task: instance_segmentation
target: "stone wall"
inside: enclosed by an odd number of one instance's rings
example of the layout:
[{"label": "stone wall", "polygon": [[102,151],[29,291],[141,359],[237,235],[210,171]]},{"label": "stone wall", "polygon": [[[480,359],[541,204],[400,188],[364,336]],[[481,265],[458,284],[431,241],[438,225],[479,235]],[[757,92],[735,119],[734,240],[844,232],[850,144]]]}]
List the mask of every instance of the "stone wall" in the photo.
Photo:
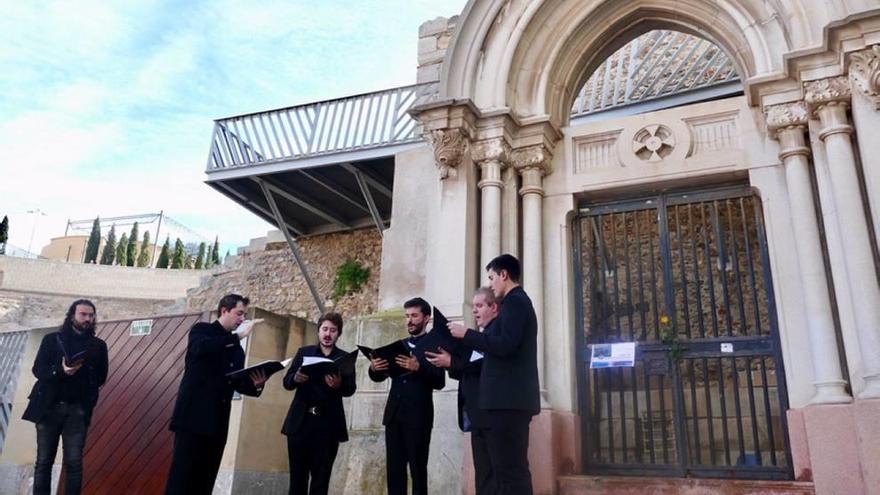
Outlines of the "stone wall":
[{"label": "stone wall", "polygon": [[[187,308],[191,311],[213,310],[221,296],[233,292],[248,296],[251,300],[251,304],[281,315],[293,315],[315,321],[319,315],[317,308],[306,283],[286,243],[269,242],[264,251],[244,252],[217,271],[199,287],[189,291],[187,298]],[[382,237],[372,228],[343,233],[338,233],[302,238],[297,241],[308,270],[327,309],[341,312],[345,318],[373,313],[376,309],[380,274]],[[369,279],[359,292],[348,295],[337,301],[331,300],[333,284],[337,268],[348,259],[355,260],[370,271]]]},{"label": "stone wall", "polygon": [[456,25],[458,21],[458,15],[451,18],[438,17],[421,25],[419,29],[417,83],[439,82],[440,78],[442,63]]},{"label": "stone wall", "polygon": [[198,286],[202,278],[211,272],[200,270],[161,270],[146,268],[111,266],[33,259],[16,258],[0,255],[0,289],[7,290],[53,294],[63,294],[75,296],[128,298],[134,299],[172,300],[184,297],[188,289]]},{"label": "stone wall", "polygon": [[[69,306],[78,296],[20,292],[0,289],[0,331],[8,331],[57,326],[61,324]],[[99,321],[107,321],[134,318],[145,316],[158,316],[182,313],[185,307],[183,299],[173,300],[136,299],[127,298],[94,297],[88,297],[97,307]]]}]

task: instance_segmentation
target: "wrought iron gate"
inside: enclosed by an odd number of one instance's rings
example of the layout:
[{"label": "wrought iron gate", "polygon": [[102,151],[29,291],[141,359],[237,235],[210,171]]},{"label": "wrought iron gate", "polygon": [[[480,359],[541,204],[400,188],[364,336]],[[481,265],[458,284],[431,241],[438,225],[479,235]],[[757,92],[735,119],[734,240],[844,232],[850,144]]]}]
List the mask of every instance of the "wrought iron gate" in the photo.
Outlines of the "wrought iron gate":
[{"label": "wrought iron gate", "polygon": [[[585,471],[596,474],[616,474],[791,479],[792,471],[785,414],[788,407],[760,200],[745,186],[715,190],[661,195],[637,200],[582,208],[576,222],[575,260],[580,328],[579,397],[582,412]],[[590,350],[593,343],[637,342],[635,367],[590,369]]]}]

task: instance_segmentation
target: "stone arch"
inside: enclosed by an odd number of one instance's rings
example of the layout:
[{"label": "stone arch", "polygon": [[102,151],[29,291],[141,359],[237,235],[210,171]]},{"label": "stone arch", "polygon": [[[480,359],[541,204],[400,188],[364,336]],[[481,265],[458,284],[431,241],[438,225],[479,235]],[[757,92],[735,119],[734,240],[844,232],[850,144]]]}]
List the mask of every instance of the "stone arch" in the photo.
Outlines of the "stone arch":
[{"label": "stone arch", "polygon": [[744,83],[757,76],[783,72],[784,53],[790,50],[783,24],[771,5],[754,0],[636,0],[624,4],[607,0],[546,0],[531,2],[488,0],[472,0],[464,10],[462,20],[444,65],[441,83],[441,97],[470,99],[483,111],[508,110],[522,120],[548,117],[555,125],[566,125],[573,97],[599,63],[632,38],[652,29],[671,29],[701,36],[723,48],[733,61]]}]

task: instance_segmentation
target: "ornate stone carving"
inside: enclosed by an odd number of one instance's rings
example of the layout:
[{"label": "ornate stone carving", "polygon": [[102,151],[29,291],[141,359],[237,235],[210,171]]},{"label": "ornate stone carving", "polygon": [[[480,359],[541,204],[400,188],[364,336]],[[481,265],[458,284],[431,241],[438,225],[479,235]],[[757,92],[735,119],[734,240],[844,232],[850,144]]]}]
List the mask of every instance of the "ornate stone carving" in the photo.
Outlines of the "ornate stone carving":
[{"label": "ornate stone carving", "polygon": [[663,125],[657,124],[644,127],[633,135],[632,150],[634,154],[644,161],[653,162],[657,162],[661,161],[673,151],[675,147],[675,137],[671,129]]},{"label": "ornate stone carving", "polygon": [[530,168],[537,168],[544,170],[549,169],[550,155],[543,145],[535,145],[513,150],[511,160],[514,167],[519,170]]},{"label": "ornate stone carving", "polygon": [[851,86],[847,77],[843,76],[837,76],[808,82],[804,83],[804,96],[806,102],[814,112],[816,107],[833,102],[843,102],[848,101],[851,97]]},{"label": "ornate stone carving", "polygon": [[510,147],[503,138],[494,138],[492,139],[484,140],[473,143],[470,148],[471,152],[471,156],[474,162],[478,163],[489,160],[495,160],[505,165],[509,160],[510,154]]},{"label": "ornate stone carving", "polygon": [[809,109],[804,101],[798,101],[789,103],[768,106],[764,108],[768,129],[773,132],[792,126],[800,126],[807,125],[810,116]]},{"label": "ornate stone carving", "polygon": [[435,157],[435,162],[440,171],[440,176],[441,180],[451,176],[455,176],[456,170],[468,148],[468,140],[464,133],[461,129],[454,128],[452,129],[438,129],[429,131],[426,136],[433,149]]},{"label": "ornate stone carving", "polygon": [[876,106],[880,109],[880,45],[875,45],[867,49],[852,53],[849,57],[850,61],[849,76],[853,86],[865,95],[874,100]]}]

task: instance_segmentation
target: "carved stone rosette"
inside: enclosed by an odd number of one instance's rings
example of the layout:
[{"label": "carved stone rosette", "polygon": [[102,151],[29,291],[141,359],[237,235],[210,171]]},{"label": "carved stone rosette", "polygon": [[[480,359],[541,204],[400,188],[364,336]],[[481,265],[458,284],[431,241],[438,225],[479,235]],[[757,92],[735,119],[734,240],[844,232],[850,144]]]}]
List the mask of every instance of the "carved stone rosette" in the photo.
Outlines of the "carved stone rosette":
[{"label": "carved stone rosette", "polygon": [[821,106],[834,103],[843,104],[848,104],[851,98],[851,86],[848,78],[844,76],[838,76],[808,82],[804,83],[804,99],[813,113]]},{"label": "carved stone rosette", "polygon": [[880,45],[875,45],[871,47],[851,54],[849,56],[850,65],[849,70],[849,76],[853,87],[874,101],[875,108],[880,109]]},{"label": "carved stone rosette", "polygon": [[438,129],[429,131],[426,136],[433,149],[435,157],[435,162],[440,170],[440,176],[441,180],[456,175],[456,170],[468,148],[469,141],[463,130],[456,128],[451,129]]}]

